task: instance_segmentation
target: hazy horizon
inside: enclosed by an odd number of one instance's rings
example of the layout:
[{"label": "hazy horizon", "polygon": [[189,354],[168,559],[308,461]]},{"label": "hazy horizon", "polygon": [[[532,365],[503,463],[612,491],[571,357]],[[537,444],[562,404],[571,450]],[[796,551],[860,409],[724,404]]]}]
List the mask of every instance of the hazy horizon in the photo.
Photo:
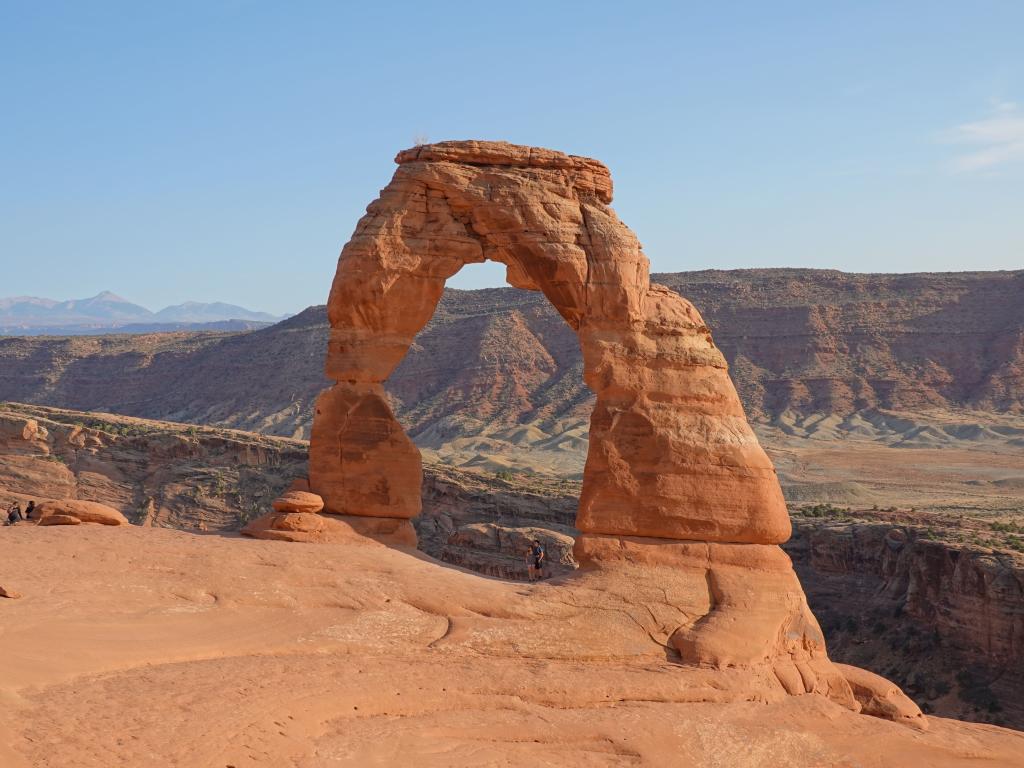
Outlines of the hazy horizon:
[{"label": "hazy horizon", "polygon": [[[325,302],[340,248],[393,172],[394,153],[422,139],[502,139],[596,157],[612,169],[617,214],[638,234],[655,271],[805,266],[856,272],[934,272],[1020,269],[1024,260],[1024,53],[1019,43],[1024,5],[992,1],[973,4],[865,2],[846,7],[783,1],[718,7],[653,3],[624,12],[618,4],[519,4],[515,13],[472,3],[424,4],[384,3],[354,9],[326,3],[274,8],[240,1],[146,6],[124,2],[8,7],[0,27],[0,65],[14,75],[3,85],[8,118],[0,123],[0,250],[5,270],[0,294],[82,299],[106,289],[147,307],[219,301],[280,315]],[[501,265],[472,265],[449,282],[455,288],[502,286]]]}]

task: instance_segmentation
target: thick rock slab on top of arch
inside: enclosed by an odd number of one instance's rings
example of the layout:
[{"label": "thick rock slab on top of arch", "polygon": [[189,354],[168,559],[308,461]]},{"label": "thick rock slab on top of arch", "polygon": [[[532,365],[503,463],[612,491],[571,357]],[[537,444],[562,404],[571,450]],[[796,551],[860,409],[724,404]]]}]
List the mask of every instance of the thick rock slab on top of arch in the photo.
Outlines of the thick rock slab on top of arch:
[{"label": "thick rock slab on top of arch", "polygon": [[789,537],[790,524],[774,469],[749,427],[723,358],[696,309],[682,297],[649,282],[647,261],[635,236],[611,211],[612,183],[607,169],[596,160],[499,142],[464,141],[427,145],[400,152],[394,178],[367,210],[341,254],[328,305],[331,329],[326,371],[337,384],[318,400],[311,441],[310,484],[324,499],[326,512],[365,516],[411,518],[420,512],[421,459],[390,410],[381,386],[433,314],[446,280],[466,264],[492,260],[506,264],[509,284],[543,292],[579,336],[584,359],[584,379],[596,395],[577,527],[584,533],[737,543],[777,544]]}]

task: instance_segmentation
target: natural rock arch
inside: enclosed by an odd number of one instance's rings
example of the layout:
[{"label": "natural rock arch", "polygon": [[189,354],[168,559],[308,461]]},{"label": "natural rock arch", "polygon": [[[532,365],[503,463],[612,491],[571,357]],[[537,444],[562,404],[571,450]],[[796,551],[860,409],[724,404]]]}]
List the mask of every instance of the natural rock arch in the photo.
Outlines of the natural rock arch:
[{"label": "natural rock arch", "polygon": [[596,395],[577,526],[585,534],[650,537],[711,542],[775,544],[787,540],[791,528],[775,470],[749,427],[723,358],[695,307],[675,293],[649,282],[647,261],[635,236],[611,211],[612,184],[608,169],[596,160],[501,142],[464,141],[421,146],[399,153],[394,178],[371,205],[342,251],[327,308],[332,325],[325,371],[337,383],[319,397],[311,437],[309,486],[324,499],[326,513],[406,521],[420,513],[421,456],[391,412],[382,386],[433,313],[447,280],[467,264],[491,260],[506,264],[509,284],[543,292],[578,335],[583,353],[584,379]]},{"label": "natural rock arch", "polygon": [[[730,670],[716,683],[742,687],[745,700],[815,693],[848,707],[925,728],[920,710],[888,681],[830,662],[821,632],[781,543],[791,530],[775,471],[748,425],[725,364],[698,312],[683,298],[648,281],[648,264],[635,237],[610,211],[611,181],[606,168],[594,160],[505,143],[448,141],[399,153],[398,169],[341,253],[328,307],[331,329],[326,369],[335,384],[317,400],[310,451],[309,493],[303,480],[243,532],[256,537],[297,541],[365,540],[363,535],[403,547],[416,544],[410,519],[420,511],[421,456],[390,411],[382,385],[433,313],[447,280],[466,264],[491,259],[505,264],[511,285],[543,292],[579,336],[586,382],[596,395],[573,553],[582,567],[572,578],[574,593],[609,607],[607,616],[626,616],[645,632],[647,640],[620,652],[648,654],[651,641],[685,666]],[[616,636],[613,625],[596,627],[573,613],[575,598],[562,620]],[[317,509],[322,496],[325,514],[305,513],[295,505],[308,497]],[[561,640],[540,655],[561,653]]]}]

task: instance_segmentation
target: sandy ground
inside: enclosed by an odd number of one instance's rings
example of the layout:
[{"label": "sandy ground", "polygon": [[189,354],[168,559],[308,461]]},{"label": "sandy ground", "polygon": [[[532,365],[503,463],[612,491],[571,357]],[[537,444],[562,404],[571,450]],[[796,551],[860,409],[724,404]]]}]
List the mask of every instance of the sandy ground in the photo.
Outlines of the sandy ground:
[{"label": "sandy ground", "polygon": [[1024,733],[931,718],[928,733],[847,711],[817,695],[769,697],[744,692],[744,681],[727,673],[683,668],[667,659],[663,648],[601,587],[574,580],[533,586],[502,582],[437,564],[420,554],[354,544],[307,545],[193,534],[163,529],[17,526],[0,530],[0,585],[23,594],[19,600],[0,599],[0,763],[4,768],[296,766],[723,766],[1024,766]]}]

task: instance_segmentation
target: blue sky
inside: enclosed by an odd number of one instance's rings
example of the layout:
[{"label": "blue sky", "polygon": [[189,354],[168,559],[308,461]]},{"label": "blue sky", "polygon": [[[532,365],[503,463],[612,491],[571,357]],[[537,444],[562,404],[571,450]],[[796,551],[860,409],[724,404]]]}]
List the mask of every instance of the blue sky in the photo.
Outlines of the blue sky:
[{"label": "blue sky", "polygon": [[[393,174],[393,154],[421,139],[503,139],[597,157],[613,169],[618,215],[637,232],[655,271],[766,266],[812,266],[862,272],[1024,268],[1024,2],[873,2],[571,3],[114,2],[0,2],[0,296],[26,294],[73,299],[109,289],[153,308],[188,300],[222,300],[282,314],[325,301],[339,251],[365,208]],[[452,280],[459,287],[501,284],[501,271],[475,265]]]}]

